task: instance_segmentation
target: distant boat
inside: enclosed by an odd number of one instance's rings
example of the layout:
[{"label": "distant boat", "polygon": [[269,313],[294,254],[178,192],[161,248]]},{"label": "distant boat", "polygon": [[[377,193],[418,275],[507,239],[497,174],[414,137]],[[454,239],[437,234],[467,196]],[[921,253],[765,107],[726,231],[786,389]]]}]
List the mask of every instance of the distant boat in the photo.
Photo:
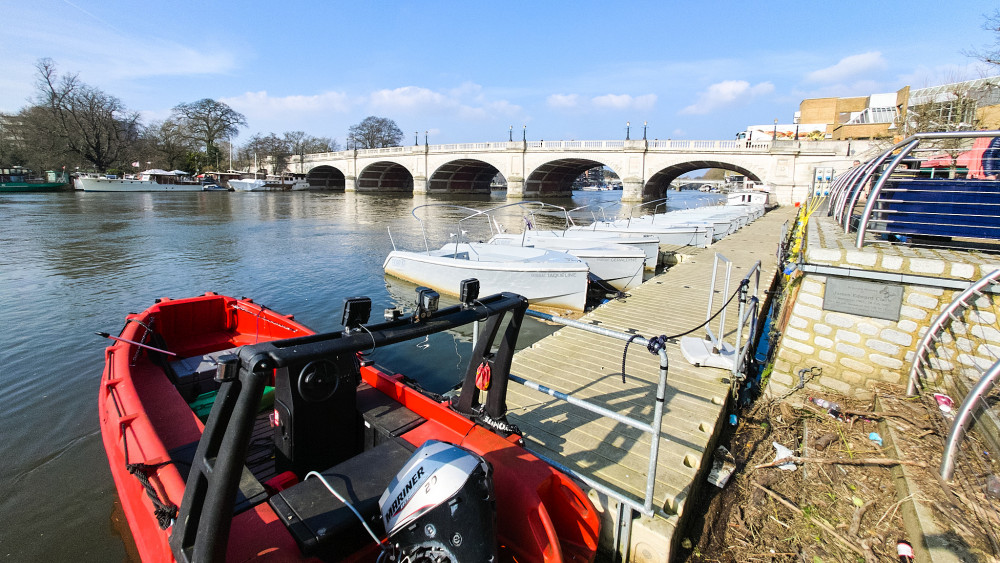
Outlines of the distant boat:
[{"label": "distant boat", "polygon": [[159,169],[150,169],[140,173],[134,178],[119,178],[113,175],[77,178],[76,183],[78,189],[95,192],[160,192],[203,191],[203,185],[189,173],[181,170],[166,171]]},{"label": "distant boat", "polygon": [[18,167],[0,169],[0,193],[19,192],[48,192],[61,190],[67,187],[69,179],[65,172],[59,173],[47,170],[45,178],[36,178],[31,170]]}]

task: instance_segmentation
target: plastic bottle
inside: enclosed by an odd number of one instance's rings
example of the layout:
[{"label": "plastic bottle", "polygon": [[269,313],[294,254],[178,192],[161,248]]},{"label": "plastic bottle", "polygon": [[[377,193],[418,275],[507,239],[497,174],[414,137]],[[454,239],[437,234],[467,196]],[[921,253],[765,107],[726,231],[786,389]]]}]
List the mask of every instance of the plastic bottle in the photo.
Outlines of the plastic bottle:
[{"label": "plastic bottle", "polygon": [[840,407],[837,403],[829,401],[825,399],[813,397],[807,399],[819,407],[825,409],[832,416],[836,418],[840,418]]}]

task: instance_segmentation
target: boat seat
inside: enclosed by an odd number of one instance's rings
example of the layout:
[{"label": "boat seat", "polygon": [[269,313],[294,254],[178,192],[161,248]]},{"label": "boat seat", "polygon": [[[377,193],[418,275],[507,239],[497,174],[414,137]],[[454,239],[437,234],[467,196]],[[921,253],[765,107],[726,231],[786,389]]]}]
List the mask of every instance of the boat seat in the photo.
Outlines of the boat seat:
[{"label": "boat seat", "polygon": [[176,377],[175,385],[178,391],[185,400],[190,403],[197,397],[207,392],[218,390],[220,384],[215,379],[218,363],[218,358],[223,355],[236,353],[239,347],[234,347],[209,353],[204,355],[185,358],[169,362],[169,367]]},{"label": "boat seat", "polygon": [[[333,560],[341,560],[373,541],[353,512],[330,492],[321,480],[313,476],[271,497],[269,501],[279,518],[285,523],[304,555]],[[390,438],[375,447],[321,472],[325,480],[359,512],[377,536],[384,537],[385,531],[378,504],[380,497],[416,449],[402,438]]]},{"label": "boat seat", "polygon": [[[243,466],[236,498],[234,504],[234,515],[249,509],[267,499],[267,491],[246,466]],[[198,445],[197,441],[173,449],[168,452],[182,478],[186,483]]]},{"label": "boat seat", "polygon": [[368,450],[392,438],[399,437],[422,424],[427,420],[370,385],[363,382],[357,389],[356,402],[358,411],[363,423],[358,427],[362,434],[360,441],[363,450]]}]

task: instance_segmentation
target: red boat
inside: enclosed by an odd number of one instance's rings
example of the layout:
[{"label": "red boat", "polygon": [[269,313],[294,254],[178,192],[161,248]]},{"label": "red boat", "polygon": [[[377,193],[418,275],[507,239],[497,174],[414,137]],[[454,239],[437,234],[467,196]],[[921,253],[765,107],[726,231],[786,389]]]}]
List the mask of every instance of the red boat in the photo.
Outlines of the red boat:
[{"label": "red boat", "polygon": [[[99,399],[102,436],[115,484],[139,554],[144,561],[344,560],[349,561],[517,561],[524,562],[593,561],[596,552],[600,521],[592,503],[576,483],[523,448],[519,430],[506,421],[505,395],[512,354],[527,302],[518,295],[504,293],[477,300],[472,283],[463,304],[437,311],[436,293],[421,287],[413,313],[386,312],[386,322],[367,324],[371,306],[367,298],[346,299],[342,331],[321,334],[252,301],[213,294],[184,299],[161,299],[142,313],[128,315],[123,329],[107,352]],[[377,348],[476,322],[483,326],[459,393],[447,398],[429,393],[404,376],[376,367],[366,356]]]}]

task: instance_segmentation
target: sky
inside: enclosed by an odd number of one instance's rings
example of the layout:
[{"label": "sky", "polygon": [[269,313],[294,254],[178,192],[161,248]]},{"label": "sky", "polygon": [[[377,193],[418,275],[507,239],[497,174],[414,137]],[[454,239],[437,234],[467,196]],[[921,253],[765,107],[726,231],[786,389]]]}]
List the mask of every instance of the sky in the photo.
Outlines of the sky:
[{"label": "sky", "polygon": [[861,96],[1000,74],[1000,67],[987,67],[968,53],[996,47],[998,34],[984,30],[985,17],[1000,7],[995,0],[926,1],[689,1],[449,1],[413,2],[309,0],[261,1],[184,0],[132,2],[117,0],[0,0],[0,112],[13,113],[28,105],[36,93],[37,61],[50,57],[59,70],[118,98],[147,123],[168,118],[172,106],[208,98],[224,102],[248,118],[237,143],[252,135],[296,131],[344,142],[348,128],[370,115],[393,119],[404,133],[404,144],[427,136],[430,144],[499,141],[525,136],[528,140],[604,140],[625,138],[627,121],[631,138],[641,138],[644,121],[649,139],[729,139],[752,124],[790,123],[803,98]]}]

